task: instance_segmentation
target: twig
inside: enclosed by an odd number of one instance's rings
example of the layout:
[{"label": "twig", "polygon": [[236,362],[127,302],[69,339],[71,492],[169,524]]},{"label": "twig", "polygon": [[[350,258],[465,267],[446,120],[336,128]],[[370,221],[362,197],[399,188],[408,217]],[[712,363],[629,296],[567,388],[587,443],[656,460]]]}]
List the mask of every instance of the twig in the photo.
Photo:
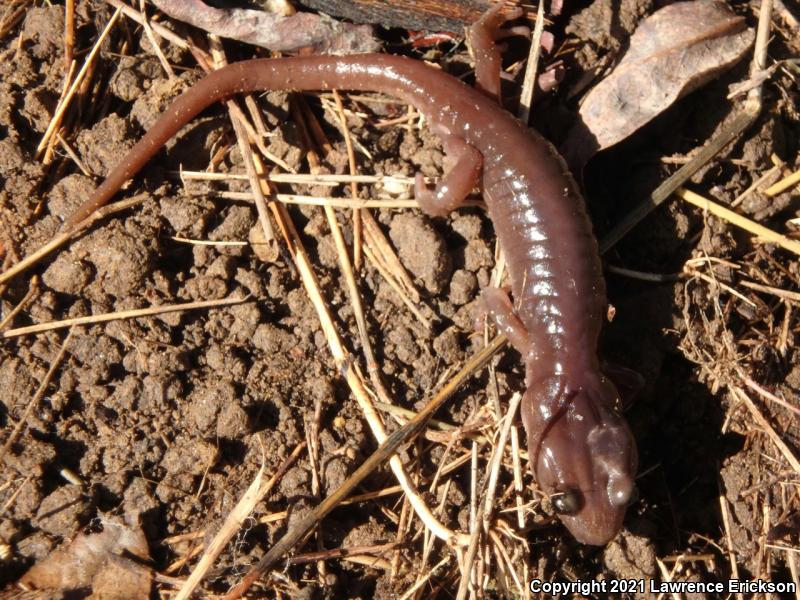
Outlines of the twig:
[{"label": "twig", "polygon": [[[336,186],[340,184],[353,182],[360,183],[379,183],[385,185],[404,185],[409,187],[414,185],[414,178],[399,175],[323,174],[270,173],[264,177],[269,181],[279,183],[294,183],[308,185],[325,185]],[[214,181],[245,180],[249,179],[246,174],[226,173],[215,173],[204,171],[183,171],[179,172],[171,171],[169,175],[179,175],[182,179],[191,180],[209,180]]]},{"label": "twig", "polygon": [[789,290],[783,290],[783,289],[756,283],[750,281],[744,280],[739,283],[744,286],[761,292],[770,294],[791,302],[800,302],[800,293]]},{"label": "twig", "polygon": [[731,573],[731,578],[738,580],[739,576],[737,560],[733,548],[733,544],[730,526],[730,520],[728,504],[727,500],[722,492],[722,482],[718,478],[719,500],[725,534],[725,538],[728,557]]},{"label": "twig", "polygon": [[308,515],[295,524],[249,572],[242,581],[224,599],[233,600],[241,597],[255,581],[261,577],[279,560],[282,555],[293,547],[323,518],[338,505],[360,482],[392,456],[403,446],[415,438],[426,427],[427,421],[461,384],[490,360],[494,353],[504,346],[506,340],[504,336],[498,336],[493,342],[471,358],[465,365],[428,403],[413,420],[387,437],[379,447],[336,491],[329,496]]},{"label": "twig", "polygon": [[206,308],[214,308],[243,303],[249,299],[251,295],[246,296],[205,301],[201,301],[152,307],[140,309],[99,314],[44,323],[7,330],[1,334],[3,339],[80,325],[88,325],[102,323],[116,320],[137,318],[167,313]]},{"label": "twig", "polygon": [[139,12],[141,16],[141,22],[147,37],[157,57],[168,77],[168,79],[173,80],[175,79],[175,73],[160,47],[159,43],[147,17],[145,10],[145,0],[139,0],[140,8]]}]

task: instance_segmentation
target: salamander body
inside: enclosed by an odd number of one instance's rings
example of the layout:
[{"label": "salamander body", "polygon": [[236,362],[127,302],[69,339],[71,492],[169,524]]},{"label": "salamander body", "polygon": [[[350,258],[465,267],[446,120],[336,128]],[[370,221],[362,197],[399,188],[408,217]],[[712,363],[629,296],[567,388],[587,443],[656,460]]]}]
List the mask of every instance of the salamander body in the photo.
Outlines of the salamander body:
[{"label": "salamander body", "polygon": [[476,182],[480,184],[511,275],[515,305],[498,289],[483,293],[488,311],[524,357],[527,388],[521,405],[532,468],[540,487],[551,496],[559,516],[579,542],[604,545],[619,531],[632,491],[637,462],[636,449],[630,430],[617,412],[618,392],[602,371],[597,355],[598,338],[606,310],[605,292],[597,246],[583,201],[562,159],[543,137],[522,125],[491,98],[443,72],[412,59],[376,54],[344,57],[306,57],[246,60],[212,72],[177,99],[93,194],[68,220],[68,226],[79,222],[109,200],[179,129],[212,103],[237,93],[277,89],[298,90],[343,89],[377,91],[396,97],[416,107],[443,141],[447,152],[457,163],[434,193],[418,181],[417,194],[423,209],[438,215],[456,206]]}]

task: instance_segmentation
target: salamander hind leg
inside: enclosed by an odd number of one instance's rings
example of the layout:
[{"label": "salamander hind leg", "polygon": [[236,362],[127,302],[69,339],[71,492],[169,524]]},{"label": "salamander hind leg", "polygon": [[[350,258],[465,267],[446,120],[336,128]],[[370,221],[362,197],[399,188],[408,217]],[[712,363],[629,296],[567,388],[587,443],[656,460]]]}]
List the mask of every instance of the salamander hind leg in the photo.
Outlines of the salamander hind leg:
[{"label": "salamander hind leg", "polygon": [[524,355],[528,353],[530,346],[530,341],[528,331],[517,315],[507,293],[501,289],[493,287],[487,287],[482,291],[480,301],[482,305],[480,313],[476,320],[476,324],[488,316],[495,323],[498,333],[505,334],[514,348]]},{"label": "salamander hind leg", "polygon": [[442,179],[434,190],[429,189],[421,173],[417,173],[415,183],[415,196],[418,203],[425,212],[433,216],[444,216],[460,205],[478,183],[480,178],[483,159],[480,152],[460,138],[453,136],[447,136],[442,139],[446,156],[445,159],[446,171]]},{"label": "salamander hind leg", "polygon": [[513,35],[530,33],[527,28],[515,27],[507,29],[501,29],[505,22],[519,18],[523,13],[522,9],[518,7],[506,13],[500,13],[503,3],[498,3],[483,14],[471,27],[469,33],[469,42],[475,61],[476,87],[486,94],[499,100],[500,96],[500,78],[502,63],[500,50],[495,43],[499,39]]}]

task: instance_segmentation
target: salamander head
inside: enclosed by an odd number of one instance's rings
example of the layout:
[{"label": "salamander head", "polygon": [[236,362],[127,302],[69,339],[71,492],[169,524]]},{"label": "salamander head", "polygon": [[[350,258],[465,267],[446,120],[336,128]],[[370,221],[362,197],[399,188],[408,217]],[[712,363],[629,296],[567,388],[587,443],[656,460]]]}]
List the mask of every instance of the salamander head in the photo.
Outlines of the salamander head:
[{"label": "salamander head", "polygon": [[617,411],[619,396],[613,384],[601,375],[589,376],[588,384],[572,387],[556,405],[562,407],[546,424],[537,449],[529,443],[535,463],[535,476],[540,487],[550,495],[553,506],[562,521],[578,541],[585,544],[604,545],[615,537],[622,525],[625,512],[635,493],[634,481],[638,460],[635,442],[627,424]]}]

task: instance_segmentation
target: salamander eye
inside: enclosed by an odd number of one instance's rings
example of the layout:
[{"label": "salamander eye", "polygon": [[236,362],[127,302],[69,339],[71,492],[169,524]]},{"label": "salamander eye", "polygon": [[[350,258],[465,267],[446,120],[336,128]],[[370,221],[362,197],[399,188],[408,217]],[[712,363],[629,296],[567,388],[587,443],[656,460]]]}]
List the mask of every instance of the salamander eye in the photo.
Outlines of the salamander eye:
[{"label": "salamander eye", "polygon": [[572,515],[578,512],[583,507],[584,499],[580,491],[573,489],[570,489],[554,494],[550,498],[554,511],[560,515]]}]

